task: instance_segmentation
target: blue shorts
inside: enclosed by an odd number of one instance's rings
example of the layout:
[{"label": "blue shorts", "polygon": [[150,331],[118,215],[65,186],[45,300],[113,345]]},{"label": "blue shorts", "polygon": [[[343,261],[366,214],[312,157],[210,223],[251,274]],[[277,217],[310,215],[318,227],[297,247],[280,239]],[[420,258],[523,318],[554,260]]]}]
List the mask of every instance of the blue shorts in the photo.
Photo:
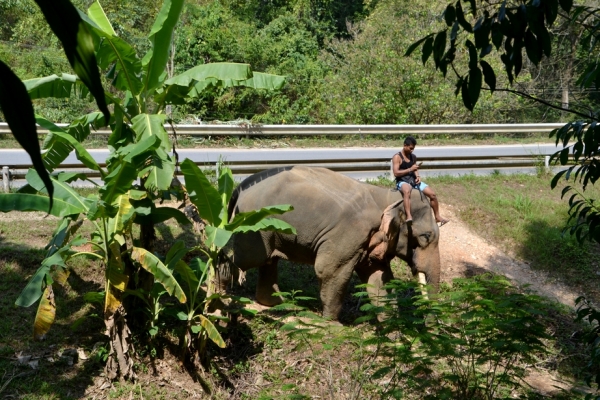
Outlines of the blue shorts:
[{"label": "blue shorts", "polygon": [[[396,187],[398,190],[401,190],[401,186],[404,185],[408,185],[408,183],[402,181],[398,181],[400,182],[397,182]],[[426,188],[428,187],[428,185],[421,181],[419,185],[419,190],[422,191]]]}]

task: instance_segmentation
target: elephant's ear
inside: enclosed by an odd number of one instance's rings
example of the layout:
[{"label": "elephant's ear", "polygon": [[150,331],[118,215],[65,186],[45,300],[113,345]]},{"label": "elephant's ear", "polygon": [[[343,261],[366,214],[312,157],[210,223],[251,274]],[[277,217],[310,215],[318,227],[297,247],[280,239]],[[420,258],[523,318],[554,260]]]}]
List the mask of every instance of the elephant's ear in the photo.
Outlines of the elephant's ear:
[{"label": "elephant's ear", "polygon": [[398,209],[402,204],[404,200],[400,200],[386,207],[383,213],[379,229],[371,238],[369,245],[369,257],[380,260],[384,260],[386,254],[389,246],[394,246],[397,239],[400,224],[399,223],[399,216]]}]

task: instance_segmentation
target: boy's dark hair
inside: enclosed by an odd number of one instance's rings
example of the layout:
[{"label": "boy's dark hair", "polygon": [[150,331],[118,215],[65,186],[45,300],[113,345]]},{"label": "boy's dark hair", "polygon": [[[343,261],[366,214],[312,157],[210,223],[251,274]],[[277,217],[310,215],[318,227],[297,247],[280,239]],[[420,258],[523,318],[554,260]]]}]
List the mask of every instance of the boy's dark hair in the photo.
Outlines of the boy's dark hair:
[{"label": "boy's dark hair", "polygon": [[415,138],[411,136],[407,136],[404,141],[404,145],[411,145],[416,146],[417,144],[417,142]]}]

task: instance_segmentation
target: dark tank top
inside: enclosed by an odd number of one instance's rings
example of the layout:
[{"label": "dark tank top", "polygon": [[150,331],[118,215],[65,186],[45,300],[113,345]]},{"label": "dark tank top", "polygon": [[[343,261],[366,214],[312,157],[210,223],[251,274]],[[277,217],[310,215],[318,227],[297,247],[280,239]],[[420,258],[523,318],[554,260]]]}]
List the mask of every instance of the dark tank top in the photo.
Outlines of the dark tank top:
[{"label": "dark tank top", "polygon": [[[401,160],[400,169],[407,169],[411,167],[415,164],[415,158],[414,154],[410,154],[410,161],[407,162],[402,155],[401,152],[396,153],[400,156]],[[396,177],[396,182],[403,181],[407,181],[408,177],[413,177],[411,178],[416,179],[416,175],[413,171],[409,174],[401,177]]]}]

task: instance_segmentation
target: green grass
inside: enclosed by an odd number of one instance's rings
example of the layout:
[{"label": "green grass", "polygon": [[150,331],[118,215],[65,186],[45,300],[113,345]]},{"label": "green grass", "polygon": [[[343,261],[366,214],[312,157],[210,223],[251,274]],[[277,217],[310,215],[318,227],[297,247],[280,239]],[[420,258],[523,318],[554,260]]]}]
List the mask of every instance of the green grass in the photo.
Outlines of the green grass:
[{"label": "green grass", "polygon": [[[246,137],[222,136],[218,137],[202,136],[177,135],[177,147],[182,148],[283,148],[292,147],[297,148],[330,147],[390,147],[401,148],[406,135],[382,135],[298,136]],[[545,143],[554,143],[553,139],[548,138],[548,134],[536,133],[521,133],[517,134],[477,134],[467,135],[463,134],[457,135],[422,134],[414,135],[420,146],[479,145]],[[83,143],[86,148],[107,148],[108,136],[91,134]],[[0,148],[21,148],[15,139],[10,135],[0,135]],[[40,145],[43,144],[44,135],[40,135]]]}]

